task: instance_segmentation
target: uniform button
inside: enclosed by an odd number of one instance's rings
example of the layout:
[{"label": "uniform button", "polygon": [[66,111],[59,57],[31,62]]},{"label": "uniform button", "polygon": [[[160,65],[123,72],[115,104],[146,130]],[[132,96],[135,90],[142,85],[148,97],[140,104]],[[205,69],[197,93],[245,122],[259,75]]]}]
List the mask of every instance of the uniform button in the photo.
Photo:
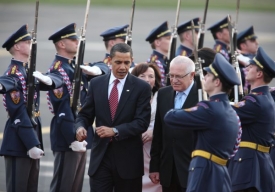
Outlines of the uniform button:
[{"label": "uniform button", "polygon": [[192,167],[191,170],[194,171],[194,167]]},{"label": "uniform button", "polygon": [[241,157],[240,159],[239,157],[239,162],[242,161]]}]

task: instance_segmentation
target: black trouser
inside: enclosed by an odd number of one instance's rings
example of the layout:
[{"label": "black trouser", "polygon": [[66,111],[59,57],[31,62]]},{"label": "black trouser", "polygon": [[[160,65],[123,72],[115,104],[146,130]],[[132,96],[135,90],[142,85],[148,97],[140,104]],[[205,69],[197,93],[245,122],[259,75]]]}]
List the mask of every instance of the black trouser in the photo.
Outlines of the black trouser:
[{"label": "black trouser", "polygon": [[186,188],[182,188],[180,184],[179,178],[176,170],[175,163],[173,163],[173,167],[172,174],[171,182],[169,187],[162,186],[162,188],[163,192],[185,192],[186,190]]},{"label": "black trouser", "polygon": [[112,145],[112,143],[110,143],[100,164],[98,169],[95,174],[91,177],[90,178],[90,188],[91,192],[130,192],[128,191],[135,192],[141,192],[142,190],[142,177],[140,177],[133,179],[122,179],[118,174],[115,162],[114,153]]}]

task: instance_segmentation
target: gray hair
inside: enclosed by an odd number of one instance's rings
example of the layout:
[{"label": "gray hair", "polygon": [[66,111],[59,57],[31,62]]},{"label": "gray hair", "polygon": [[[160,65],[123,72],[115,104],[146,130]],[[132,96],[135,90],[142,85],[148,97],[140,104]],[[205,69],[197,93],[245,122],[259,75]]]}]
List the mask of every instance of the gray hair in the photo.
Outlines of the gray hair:
[{"label": "gray hair", "polygon": [[189,58],[185,56],[177,56],[171,61],[170,66],[170,67],[174,65],[184,65],[186,67],[186,71],[187,73],[194,72],[195,72],[195,65],[193,61]]}]

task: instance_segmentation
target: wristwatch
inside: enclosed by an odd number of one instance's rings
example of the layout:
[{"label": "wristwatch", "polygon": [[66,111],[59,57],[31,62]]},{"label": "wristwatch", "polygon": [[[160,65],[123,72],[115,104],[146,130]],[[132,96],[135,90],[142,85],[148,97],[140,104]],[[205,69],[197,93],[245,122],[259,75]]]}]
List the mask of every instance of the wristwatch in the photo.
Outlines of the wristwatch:
[{"label": "wristwatch", "polygon": [[118,137],[119,135],[119,133],[117,129],[115,128],[113,128],[113,132],[115,133],[114,137]]}]

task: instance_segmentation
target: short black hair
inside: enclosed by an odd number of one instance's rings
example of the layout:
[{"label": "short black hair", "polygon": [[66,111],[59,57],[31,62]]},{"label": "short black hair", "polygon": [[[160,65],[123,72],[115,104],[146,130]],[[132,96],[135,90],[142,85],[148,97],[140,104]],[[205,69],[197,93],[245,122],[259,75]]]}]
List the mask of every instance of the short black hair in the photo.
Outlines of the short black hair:
[{"label": "short black hair", "polygon": [[128,44],[124,43],[119,43],[117,44],[116,44],[111,48],[110,53],[110,57],[112,58],[114,57],[116,52],[124,53],[128,53],[129,52],[131,57],[133,57],[133,53],[132,49]]}]

